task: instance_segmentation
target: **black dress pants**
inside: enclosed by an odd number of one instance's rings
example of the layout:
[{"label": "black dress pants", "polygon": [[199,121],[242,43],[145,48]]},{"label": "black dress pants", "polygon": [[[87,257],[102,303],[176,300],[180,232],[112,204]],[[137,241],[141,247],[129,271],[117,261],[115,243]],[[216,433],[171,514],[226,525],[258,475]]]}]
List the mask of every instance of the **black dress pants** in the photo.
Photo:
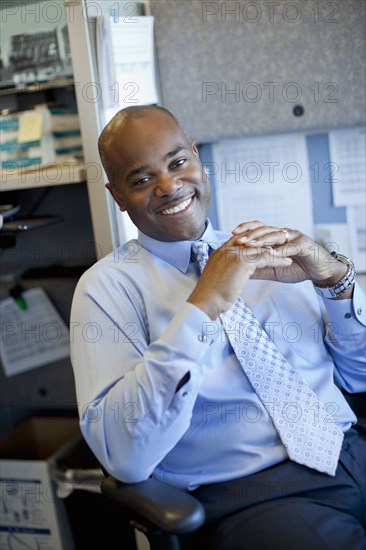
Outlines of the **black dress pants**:
[{"label": "black dress pants", "polygon": [[201,550],[366,550],[366,426],[357,426],[349,430],[345,435],[337,471],[334,477],[323,474],[288,460],[253,475],[221,483],[201,486],[192,493],[205,507],[207,520],[203,528],[191,536],[181,537],[183,549],[192,548],[193,540]]}]

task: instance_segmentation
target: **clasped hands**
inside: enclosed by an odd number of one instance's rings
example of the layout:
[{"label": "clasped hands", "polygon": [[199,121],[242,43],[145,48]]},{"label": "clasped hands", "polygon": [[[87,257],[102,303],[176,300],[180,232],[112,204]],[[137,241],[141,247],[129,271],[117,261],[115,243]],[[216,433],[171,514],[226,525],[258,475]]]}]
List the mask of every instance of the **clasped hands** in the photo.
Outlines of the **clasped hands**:
[{"label": "clasped hands", "polygon": [[308,280],[323,286],[331,286],[335,284],[345,275],[347,268],[344,264],[336,260],[326,249],[306,235],[297,230],[286,228],[278,228],[266,225],[259,221],[250,221],[238,225],[232,232],[232,237],[220,247],[212,252],[197,284],[188,301],[205,311],[212,319],[216,319],[220,313],[229,309],[241,292],[249,279],[264,279],[292,283]]}]

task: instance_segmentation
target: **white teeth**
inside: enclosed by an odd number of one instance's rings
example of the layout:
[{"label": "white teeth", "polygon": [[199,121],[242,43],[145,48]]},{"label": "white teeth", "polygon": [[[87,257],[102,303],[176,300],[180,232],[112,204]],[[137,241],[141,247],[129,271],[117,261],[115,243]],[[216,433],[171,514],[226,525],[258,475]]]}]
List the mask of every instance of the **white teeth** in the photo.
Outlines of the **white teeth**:
[{"label": "white teeth", "polygon": [[190,198],[184,201],[175,207],[173,208],[167,209],[161,212],[164,215],[174,214],[179,212],[183,210],[188,207],[192,200],[192,197],[190,197]]}]

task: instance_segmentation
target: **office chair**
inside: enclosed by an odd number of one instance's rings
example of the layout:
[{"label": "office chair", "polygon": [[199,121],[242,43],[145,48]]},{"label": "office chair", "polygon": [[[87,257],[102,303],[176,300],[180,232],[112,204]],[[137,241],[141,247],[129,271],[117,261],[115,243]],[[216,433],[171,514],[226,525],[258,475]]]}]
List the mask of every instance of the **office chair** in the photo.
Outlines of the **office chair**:
[{"label": "office chair", "polygon": [[[135,484],[128,484],[120,482],[106,472],[87,445],[81,433],[77,437],[66,443],[52,458],[49,463],[50,476],[58,485],[58,495],[65,499],[66,509],[74,531],[77,550],[79,550],[78,541],[80,541],[80,548],[85,547],[85,524],[80,524],[80,517],[78,511],[81,507],[85,509],[88,497],[81,498],[87,491],[92,502],[89,507],[91,514],[97,509],[106,515],[102,524],[98,520],[99,529],[105,529],[104,538],[115,542],[115,535],[124,540],[126,550],[137,550],[133,529],[141,531],[149,541],[151,550],[181,550],[179,535],[191,533],[198,529],[205,521],[205,512],[202,504],[189,493],[151,478]],[[96,533],[89,535],[95,542]],[[93,520],[89,517],[89,525],[93,526]],[[115,530],[115,534],[111,534],[111,528]],[[121,529],[122,524],[126,529]]]}]

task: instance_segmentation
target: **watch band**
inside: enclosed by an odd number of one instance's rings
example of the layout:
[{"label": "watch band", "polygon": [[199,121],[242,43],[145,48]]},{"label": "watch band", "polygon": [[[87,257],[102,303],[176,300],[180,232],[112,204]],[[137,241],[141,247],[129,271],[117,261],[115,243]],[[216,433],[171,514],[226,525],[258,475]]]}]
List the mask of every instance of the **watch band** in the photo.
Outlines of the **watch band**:
[{"label": "watch band", "polygon": [[348,266],[348,269],[345,275],[336,284],[332,286],[326,287],[319,286],[314,284],[314,288],[317,293],[321,296],[327,298],[336,298],[344,294],[347,290],[353,286],[355,279],[355,272],[354,263],[350,259],[343,255],[335,252],[330,253],[338,260]]}]

